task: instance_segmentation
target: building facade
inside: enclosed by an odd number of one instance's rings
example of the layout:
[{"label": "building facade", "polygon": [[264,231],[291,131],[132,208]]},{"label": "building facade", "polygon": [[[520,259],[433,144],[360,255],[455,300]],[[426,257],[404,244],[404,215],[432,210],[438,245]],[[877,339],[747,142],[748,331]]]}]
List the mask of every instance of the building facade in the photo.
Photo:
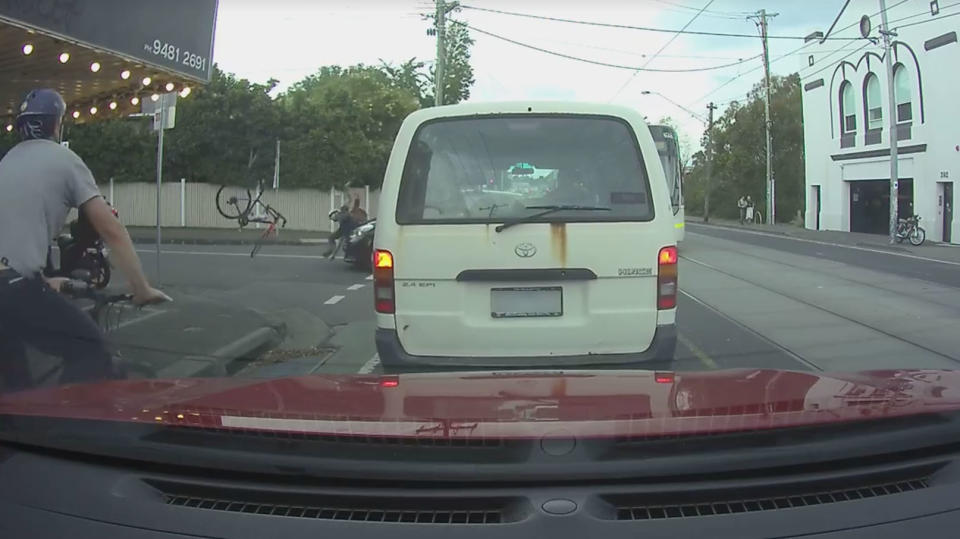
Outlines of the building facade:
[{"label": "building facade", "polygon": [[[882,25],[878,0],[852,0],[822,42],[822,34],[812,34],[800,52],[805,148],[806,203],[805,224],[806,228],[888,234],[890,199],[890,102],[883,39],[877,28]],[[960,9],[950,4],[941,12],[942,1],[910,0],[904,2],[888,1],[887,17],[894,32],[892,56],[899,176],[898,210],[901,216],[920,215],[929,240],[960,243],[960,216],[954,215],[958,194],[954,182],[960,182],[960,19]],[[879,42],[861,38],[861,21],[864,14],[870,20],[863,25],[873,28],[868,37],[879,38]]]}]

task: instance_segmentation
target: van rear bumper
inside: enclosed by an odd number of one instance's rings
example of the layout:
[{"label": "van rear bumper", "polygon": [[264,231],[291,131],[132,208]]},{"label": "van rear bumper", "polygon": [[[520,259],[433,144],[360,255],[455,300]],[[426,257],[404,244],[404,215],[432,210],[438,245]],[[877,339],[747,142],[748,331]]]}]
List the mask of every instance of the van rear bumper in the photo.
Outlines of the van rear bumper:
[{"label": "van rear bumper", "polygon": [[645,368],[643,364],[653,362],[668,362],[673,360],[677,337],[676,324],[658,325],[648,350],[635,353],[578,355],[574,356],[545,356],[523,357],[420,356],[407,353],[400,342],[396,329],[377,328],[375,338],[380,361],[386,371],[425,368],[441,369],[446,368],[460,369],[473,367],[484,368],[516,368],[589,367],[593,368],[607,366],[620,368],[634,366]]}]

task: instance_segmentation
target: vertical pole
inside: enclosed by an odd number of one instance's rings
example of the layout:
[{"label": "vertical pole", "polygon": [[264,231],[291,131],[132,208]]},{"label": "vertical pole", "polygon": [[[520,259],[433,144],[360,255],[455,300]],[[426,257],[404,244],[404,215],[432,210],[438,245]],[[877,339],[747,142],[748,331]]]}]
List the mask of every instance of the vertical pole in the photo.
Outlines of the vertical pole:
[{"label": "vertical pole", "polygon": [[155,278],[158,286],[160,283],[160,256],[162,233],[161,235],[162,187],[163,157],[164,141],[164,135],[166,119],[166,94],[161,99],[158,113],[159,119],[159,126],[157,156],[156,173],[157,190],[156,201],[156,241],[155,250],[156,276]]},{"label": "vertical pole", "polygon": [[893,52],[892,37],[888,21],[886,4],[885,0],[880,0],[881,18],[883,27],[882,31],[885,47],[885,62],[887,82],[889,126],[890,162],[890,183],[889,240],[891,244],[895,243],[898,220],[898,205],[899,201],[898,190],[898,145],[895,90],[892,57]]},{"label": "vertical pole", "polygon": [[764,104],[765,116],[766,146],[766,178],[767,222],[773,225],[776,221],[775,210],[775,188],[772,164],[772,142],[770,108],[771,94],[770,69],[767,24],[767,12],[761,8],[759,14],[763,47],[763,58],[765,74],[765,100]]},{"label": "vertical pole", "polygon": [[710,194],[712,186],[712,179],[713,157],[711,148],[712,146],[712,131],[714,120],[714,112],[717,107],[712,101],[708,106],[708,119],[706,152],[707,160],[707,173],[704,197],[704,223],[709,222],[709,210]]},{"label": "vertical pole", "polygon": [[444,94],[445,56],[445,22],[446,8],[444,0],[436,0],[436,26],[437,46],[435,72],[435,105],[440,106],[444,104]]},{"label": "vertical pole", "polygon": [[[333,212],[335,208],[334,197],[335,188],[331,185],[329,195],[330,205],[329,213]],[[333,224],[328,217],[327,222],[328,231],[332,233],[333,231],[334,233]]]},{"label": "vertical pole", "polygon": [[114,179],[112,176],[109,180],[109,199],[111,206],[115,206],[115,198]]},{"label": "vertical pole", "polygon": [[368,215],[369,217],[370,207],[370,186],[366,184],[365,189],[365,194],[364,198],[365,202],[365,211]]},{"label": "vertical pole", "polygon": [[276,141],[275,166],[274,174],[273,187],[275,191],[279,190],[280,164],[280,140],[279,137]]},{"label": "vertical pole", "polygon": [[180,183],[180,226],[185,228],[186,224],[186,210],[185,206],[186,188],[186,182],[185,178],[181,178]]}]

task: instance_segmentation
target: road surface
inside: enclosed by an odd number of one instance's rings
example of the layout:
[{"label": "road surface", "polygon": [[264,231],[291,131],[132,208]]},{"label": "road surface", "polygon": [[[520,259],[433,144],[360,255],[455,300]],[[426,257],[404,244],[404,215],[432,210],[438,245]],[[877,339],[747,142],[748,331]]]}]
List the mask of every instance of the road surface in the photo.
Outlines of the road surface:
[{"label": "road surface", "polygon": [[[834,371],[904,368],[957,368],[960,364],[960,264],[908,255],[898,251],[829,244],[749,231],[691,224],[680,250],[679,340],[674,368],[679,371],[750,368]],[[320,256],[321,247],[269,245],[253,260],[246,246],[211,246],[167,245],[162,249],[161,282],[179,301],[133,314],[134,319],[114,333],[118,340],[152,349],[168,349],[168,359],[176,356],[177,331],[205,344],[200,355],[215,353],[258,326],[280,321],[299,344],[289,347],[303,352],[230,368],[230,373],[245,376],[273,376],[315,373],[380,373],[373,340],[372,285],[369,275]],[[140,251],[145,267],[154,270],[153,250],[147,247]],[[211,331],[202,328],[220,319],[222,330]]]}]

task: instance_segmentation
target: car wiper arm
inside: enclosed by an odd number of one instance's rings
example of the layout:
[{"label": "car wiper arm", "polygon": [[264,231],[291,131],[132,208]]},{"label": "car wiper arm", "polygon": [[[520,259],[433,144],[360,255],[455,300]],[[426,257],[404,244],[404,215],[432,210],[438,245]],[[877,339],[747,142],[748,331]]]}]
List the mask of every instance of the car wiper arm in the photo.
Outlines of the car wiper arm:
[{"label": "car wiper arm", "polygon": [[576,205],[536,205],[524,207],[527,209],[536,210],[544,210],[537,213],[502,224],[496,227],[495,231],[499,233],[506,229],[516,225],[532,221],[544,216],[561,211],[609,211],[612,209],[607,207]]}]

